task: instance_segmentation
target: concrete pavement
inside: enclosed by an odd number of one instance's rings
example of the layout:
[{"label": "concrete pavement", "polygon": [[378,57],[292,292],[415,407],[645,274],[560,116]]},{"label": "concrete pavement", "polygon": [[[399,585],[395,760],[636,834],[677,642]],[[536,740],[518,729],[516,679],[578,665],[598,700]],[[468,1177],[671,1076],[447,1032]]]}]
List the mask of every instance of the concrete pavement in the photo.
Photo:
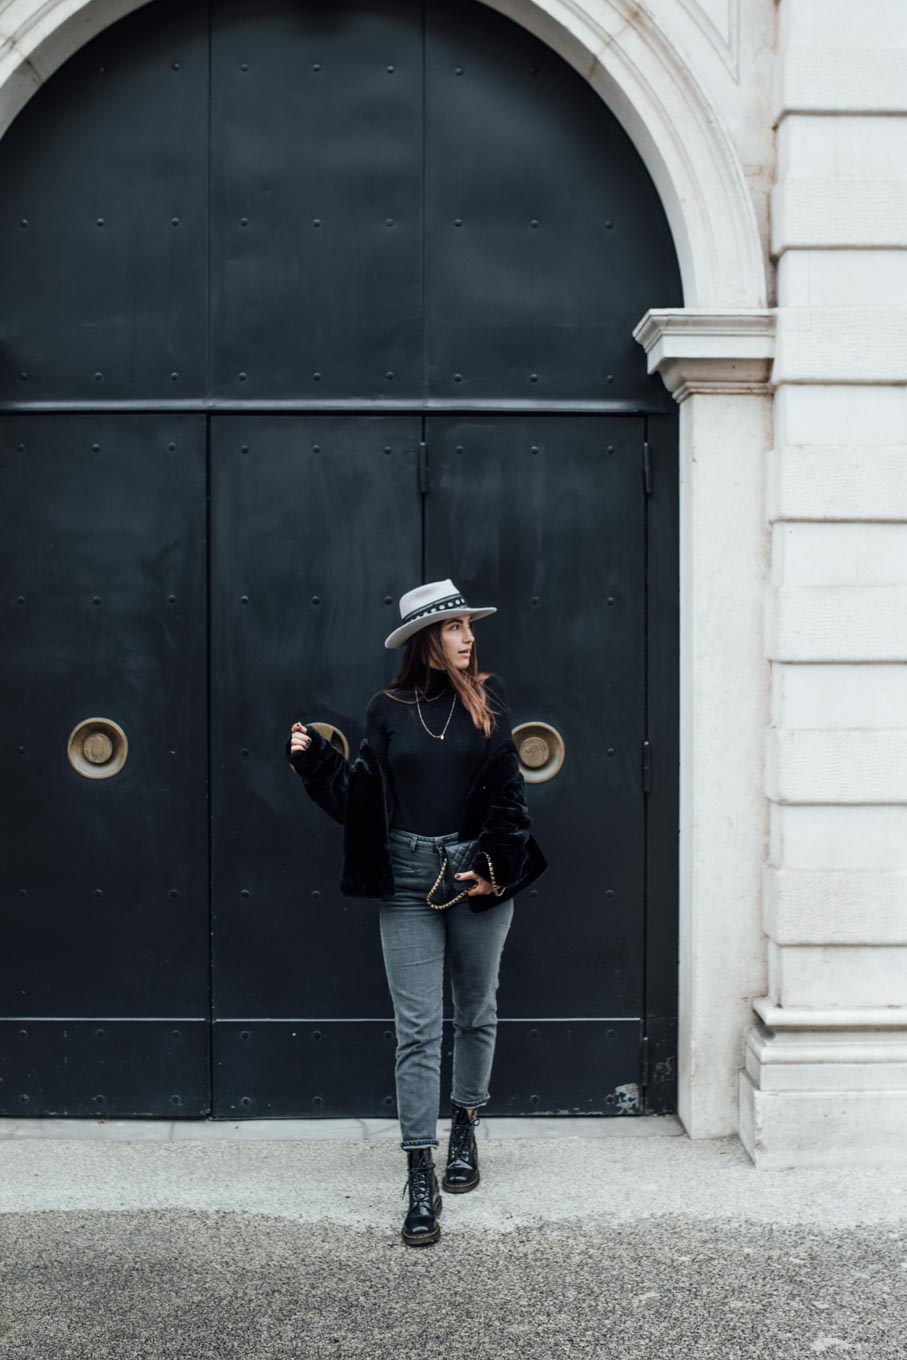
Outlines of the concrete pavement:
[{"label": "concrete pavement", "polygon": [[222,1357],[256,1360],[461,1356],[471,1360],[581,1356],[647,1360],[790,1360],[835,1353],[858,1360],[903,1360],[907,1352],[907,1168],[755,1170],[736,1138],[691,1142],[674,1119],[509,1121],[485,1118],[479,1126],[482,1185],[467,1196],[444,1195],[441,1243],[418,1251],[400,1243],[405,1162],[393,1121],[260,1121],[270,1128],[226,1124],[166,1129],[143,1121],[0,1121],[0,1360],[159,1360]]}]

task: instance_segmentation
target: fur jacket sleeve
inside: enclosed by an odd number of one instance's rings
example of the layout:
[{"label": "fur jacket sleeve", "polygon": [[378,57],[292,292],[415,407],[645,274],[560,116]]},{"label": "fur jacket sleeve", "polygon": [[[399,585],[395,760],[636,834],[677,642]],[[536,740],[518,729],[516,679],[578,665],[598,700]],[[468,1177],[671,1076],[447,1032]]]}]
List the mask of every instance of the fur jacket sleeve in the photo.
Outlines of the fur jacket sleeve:
[{"label": "fur jacket sleeve", "polygon": [[[390,897],[394,889],[388,832],[391,799],[386,770],[366,738],[361,741],[358,755],[351,762],[313,727],[308,727],[312,740],[307,751],[290,756],[290,742],[286,740],[286,756],[313,801],[344,828],[341,894],[356,897]],[[499,896],[488,894],[466,899],[474,911],[485,910],[521,891],[545,872],[548,863],[530,830],[531,821],[517,748],[511,738],[499,745],[476,773],[462,812],[458,835],[461,840],[478,839],[478,852],[470,868],[489,880],[493,871],[496,884],[506,890]]]}]

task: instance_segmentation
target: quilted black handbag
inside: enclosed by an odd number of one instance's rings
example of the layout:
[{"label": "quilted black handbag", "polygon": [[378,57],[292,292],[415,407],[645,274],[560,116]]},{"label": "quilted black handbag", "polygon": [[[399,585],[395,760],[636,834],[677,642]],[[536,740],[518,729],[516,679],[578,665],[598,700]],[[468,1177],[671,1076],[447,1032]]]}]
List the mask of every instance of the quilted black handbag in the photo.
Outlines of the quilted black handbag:
[{"label": "quilted black handbag", "polygon": [[[426,902],[437,910],[450,907],[467,895],[475,885],[475,879],[466,880],[466,887],[457,892],[459,884],[455,877],[457,873],[467,871],[475,858],[478,848],[478,839],[447,843],[442,847],[443,859],[441,869],[437,878],[426,896]],[[504,890],[495,884],[490,860],[486,853],[494,892],[496,896],[501,896]],[[447,900],[441,901],[432,901],[432,895],[439,890]]]}]

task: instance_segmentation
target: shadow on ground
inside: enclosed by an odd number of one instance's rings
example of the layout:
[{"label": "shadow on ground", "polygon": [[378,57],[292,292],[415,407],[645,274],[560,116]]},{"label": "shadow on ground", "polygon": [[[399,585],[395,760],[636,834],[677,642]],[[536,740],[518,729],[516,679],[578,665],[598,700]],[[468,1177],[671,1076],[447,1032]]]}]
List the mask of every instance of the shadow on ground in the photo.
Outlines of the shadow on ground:
[{"label": "shadow on ground", "polygon": [[833,1229],[663,1215],[618,1224],[599,1215],[577,1223],[530,1226],[503,1234],[457,1229],[457,1202],[447,1196],[442,1219],[447,1231],[436,1247],[415,1249],[402,1246],[396,1230],[296,1222],[263,1214],[190,1210],[13,1212],[0,1215],[0,1352],[1,1360],[209,1360],[318,1360],[322,1357],[387,1357],[462,1356],[466,1360],[555,1360],[559,1357],[619,1357],[623,1360],[802,1360],[813,1355],[838,1354],[858,1360],[904,1360],[907,1342],[907,1231],[887,1225]]}]

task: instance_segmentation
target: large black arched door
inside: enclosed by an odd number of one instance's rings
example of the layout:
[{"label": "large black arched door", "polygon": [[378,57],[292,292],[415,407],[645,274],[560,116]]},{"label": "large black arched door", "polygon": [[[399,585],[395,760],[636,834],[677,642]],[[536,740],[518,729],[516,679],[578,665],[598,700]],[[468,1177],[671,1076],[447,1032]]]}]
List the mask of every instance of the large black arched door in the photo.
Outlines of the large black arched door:
[{"label": "large black arched door", "polygon": [[35,94],[0,144],[0,473],[5,507],[4,846],[0,1113],[237,1116],[393,1114],[393,1032],[373,904],[338,895],[342,830],[309,802],[281,754],[291,720],[330,722],[356,753],[368,697],[391,677],[396,659],[382,648],[403,589],[449,575],[472,597],[500,606],[478,633],[480,662],[508,679],[515,725],[546,724],[564,748],[561,769],[529,787],[536,832],[552,868],[519,902],[501,976],[499,1045],[489,1113],[631,1113],[672,1108],[676,991],[676,423],[630,332],[647,307],[680,304],[678,272],[663,212],[640,160],[614,118],[577,74],[531,35],[480,3],[156,0],[91,41]]}]

